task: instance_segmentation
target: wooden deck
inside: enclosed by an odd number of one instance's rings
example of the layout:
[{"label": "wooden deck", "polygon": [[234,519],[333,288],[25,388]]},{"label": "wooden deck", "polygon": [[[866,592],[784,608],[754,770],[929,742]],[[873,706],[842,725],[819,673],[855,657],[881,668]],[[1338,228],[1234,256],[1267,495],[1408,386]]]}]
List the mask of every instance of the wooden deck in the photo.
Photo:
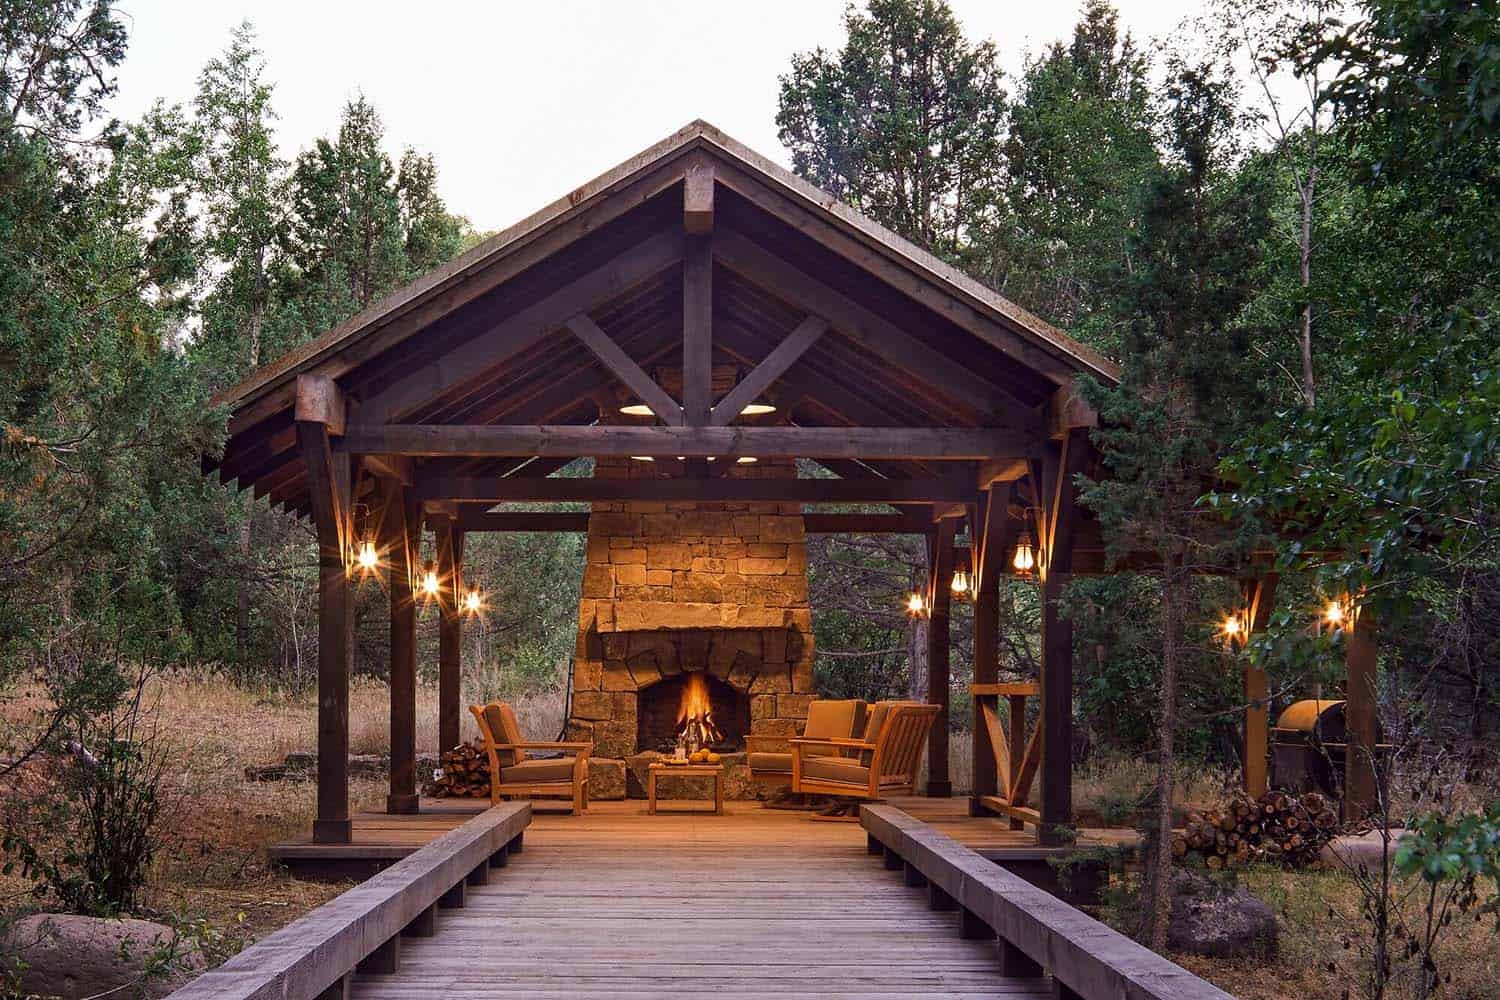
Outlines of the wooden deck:
[{"label": "wooden deck", "polygon": [[[404,940],[399,971],[390,975],[357,975],[352,995],[359,1000],[514,997],[535,998],[725,996],[740,1000],[774,996],[951,998],[1047,996],[1047,980],[1003,978],[994,941],[964,940],[955,913],[930,911],[924,891],[910,888],[866,852],[866,832],[856,824],[814,822],[804,813],[767,810],[753,803],[728,802],[725,816],[679,813],[644,814],[645,802],[598,803],[583,817],[537,814],[525,835],[525,847],[488,886],[470,886],[465,909],[438,911],[436,936]],[[355,829],[376,836],[385,826],[369,819]]]},{"label": "wooden deck", "polygon": [[[423,799],[417,815],[395,815],[369,810],[354,816],[351,844],[315,844],[307,839],[271,845],[267,853],[300,874],[332,876],[366,874],[405,856],[486,809],[488,800],[468,799]],[[1005,819],[969,816],[967,798],[936,799],[917,797],[898,797],[890,802],[993,861],[1005,864],[1034,861],[1042,862],[1073,849],[1039,847],[1032,830],[1012,831]],[[559,820],[575,830],[617,830],[616,819],[646,815],[646,801],[634,800],[593,803],[584,818],[556,814],[567,807],[565,803],[540,800],[534,803],[537,828],[550,829]],[[783,831],[782,821],[789,816],[799,821],[794,830],[829,825],[807,820],[807,814],[766,809],[754,803],[732,802],[725,806],[745,823],[764,819]],[[1138,833],[1129,829],[1093,829],[1081,831],[1078,847],[1130,848],[1138,842]],[[663,800],[663,814],[676,807]]]}]

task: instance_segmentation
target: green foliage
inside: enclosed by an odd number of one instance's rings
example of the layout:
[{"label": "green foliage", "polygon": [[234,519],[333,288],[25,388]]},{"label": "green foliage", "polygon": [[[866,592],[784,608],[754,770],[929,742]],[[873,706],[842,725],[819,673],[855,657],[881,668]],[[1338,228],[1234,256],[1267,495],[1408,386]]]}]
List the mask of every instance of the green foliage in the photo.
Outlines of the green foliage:
[{"label": "green foliage", "polygon": [[1116,346],[1118,317],[1111,301],[1114,273],[1128,267],[1131,229],[1141,211],[1158,163],[1147,62],[1128,34],[1120,35],[1116,11],[1102,0],[1090,0],[1068,44],[1055,43],[1027,65],[1009,109],[1009,128],[1004,144],[1003,208],[969,266],[986,275],[992,285],[1047,319],[1107,350]]},{"label": "green foliage", "polygon": [[864,12],[851,5],[845,15],[846,43],[837,54],[818,50],[793,56],[791,69],[781,77],[777,123],[781,140],[791,152],[794,171],[917,244],[951,260],[959,260],[993,206],[1000,178],[1002,127],[1006,107],[993,43],[970,44],[945,0],[870,0]]},{"label": "green foliage", "polygon": [[[72,758],[62,765],[55,790],[32,804],[46,815],[31,817],[41,836],[35,840],[21,829],[7,833],[2,844],[6,853],[19,861],[22,875],[38,880],[38,891],[50,892],[69,912],[107,917],[137,909],[158,843],[157,826],[167,762],[166,750],[144,723],[141,700],[148,675],[142,671],[129,695],[121,701],[117,693],[109,699],[112,706],[100,715],[75,718],[77,736],[67,744]],[[120,663],[112,664],[117,678]],[[7,873],[15,862],[6,862]]]}]

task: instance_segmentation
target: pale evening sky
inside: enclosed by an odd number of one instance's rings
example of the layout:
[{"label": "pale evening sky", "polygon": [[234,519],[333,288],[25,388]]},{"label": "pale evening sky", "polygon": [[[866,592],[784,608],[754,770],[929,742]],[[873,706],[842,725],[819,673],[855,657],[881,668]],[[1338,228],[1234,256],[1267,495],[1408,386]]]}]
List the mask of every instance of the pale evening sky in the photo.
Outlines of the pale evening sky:
[{"label": "pale evening sky", "polygon": [[[131,43],[112,112],[125,119],[140,115],[155,99],[188,102],[203,62],[226,46],[232,27],[247,17],[255,24],[275,89],[278,140],[287,158],[335,130],[341,105],[362,91],[382,113],[392,156],[408,145],[436,157],[444,200],[483,231],[507,226],[698,117],[773,159],[788,162],[774,127],[778,78],[795,52],[841,44],[844,0],[765,0],[728,3],[711,0],[553,0],[549,2],[411,3],[244,0],[122,0]],[[1082,3],[1076,0],[1043,3],[1002,0],[950,0],[970,39],[993,38],[1009,75],[1020,70],[1025,54],[1069,35]],[[1143,46],[1201,10],[1200,0],[1118,0],[1122,23]]]}]

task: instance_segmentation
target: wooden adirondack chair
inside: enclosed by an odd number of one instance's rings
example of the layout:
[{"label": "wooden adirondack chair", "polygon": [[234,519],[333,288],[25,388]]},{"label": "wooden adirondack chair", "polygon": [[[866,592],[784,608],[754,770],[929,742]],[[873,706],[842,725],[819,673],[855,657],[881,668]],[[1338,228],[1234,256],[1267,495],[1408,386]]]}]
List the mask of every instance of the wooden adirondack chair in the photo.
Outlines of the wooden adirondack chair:
[{"label": "wooden adirondack chair", "polygon": [[[470,710],[476,719],[489,761],[492,804],[498,803],[503,796],[571,796],[572,812],[576,816],[587,808],[587,762],[594,745],[588,742],[524,741],[513,710],[508,703],[495,701],[483,706],[471,705]],[[572,756],[549,759],[528,758],[528,750],[555,749],[574,752]]]},{"label": "wooden adirondack chair", "polygon": [[[903,702],[879,704],[872,709],[865,739],[819,739],[797,738],[790,740],[793,752],[792,790],[796,792],[829,795],[876,801],[893,794],[909,794],[915,791],[917,774],[929,731],[940,709],[937,705]],[[845,749],[858,751],[858,757],[827,756]]]}]

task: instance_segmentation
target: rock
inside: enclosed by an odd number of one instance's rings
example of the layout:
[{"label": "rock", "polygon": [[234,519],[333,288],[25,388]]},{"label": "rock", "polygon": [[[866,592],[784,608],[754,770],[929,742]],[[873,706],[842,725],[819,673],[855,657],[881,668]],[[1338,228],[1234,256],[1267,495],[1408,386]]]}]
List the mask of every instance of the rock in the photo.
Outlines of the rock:
[{"label": "rock", "polygon": [[146,968],[164,955],[179,951],[169,974],[154,977],[142,985],[145,997],[164,997],[193,977],[206,965],[199,954],[165,925],[138,919],[110,919],[61,914],[32,914],[12,924],[5,938],[3,950],[19,957],[27,965],[20,984],[22,993],[76,1000],[117,991],[118,996],[136,996],[132,986],[142,983]]},{"label": "rock", "polygon": [[1195,873],[1178,870],[1173,873],[1173,895],[1168,930],[1168,947],[1175,951],[1214,957],[1272,957],[1277,950],[1278,926],[1273,909],[1241,886],[1228,890]]},{"label": "rock", "polygon": [[626,796],[626,764],[623,759],[590,757],[588,763],[588,775],[587,784],[588,796],[591,801],[623,800]]}]

